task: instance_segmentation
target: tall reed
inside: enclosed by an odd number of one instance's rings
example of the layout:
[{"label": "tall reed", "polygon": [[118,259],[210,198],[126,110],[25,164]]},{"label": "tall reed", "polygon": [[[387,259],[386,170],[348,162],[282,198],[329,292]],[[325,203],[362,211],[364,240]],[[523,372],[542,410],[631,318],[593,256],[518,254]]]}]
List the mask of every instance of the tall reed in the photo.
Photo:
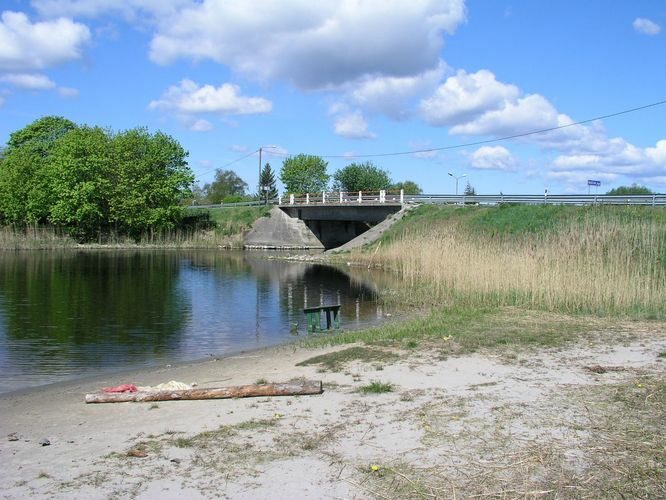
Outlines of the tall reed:
[{"label": "tall reed", "polygon": [[616,218],[587,216],[579,220],[573,220],[543,234],[493,235],[471,231],[459,220],[441,220],[406,228],[391,244],[380,247],[374,252],[355,252],[353,260],[371,264],[381,264],[396,271],[415,290],[422,290],[421,300],[450,301],[465,301],[476,304],[516,305],[570,313],[583,312],[602,314],[627,314],[645,317],[666,317],[666,229],[663,224],[648,220],[620,220]]}]

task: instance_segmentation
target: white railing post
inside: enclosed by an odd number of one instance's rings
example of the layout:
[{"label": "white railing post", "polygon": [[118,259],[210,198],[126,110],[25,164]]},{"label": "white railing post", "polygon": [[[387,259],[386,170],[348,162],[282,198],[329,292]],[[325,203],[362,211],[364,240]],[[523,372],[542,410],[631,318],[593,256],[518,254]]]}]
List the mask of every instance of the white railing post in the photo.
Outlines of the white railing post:
[{"label": "white railing post", "polygon": [[324,191],[322,191],[322,203],[325,204],[326,202],[326,192]]},{"label": "white railing post", "polygon": [[309,204],[310,202],[309,193],[306,193],[306,204]]},{"label": "white railing post", "polygon": [[363,192],[359,191],[358,196],[358,203],[362,203],[362,193]]},{"label": "white railing post", "polygon": [[400,191],[400,203],[403,204],[404,204],[404,191],[402,188]]},{"label": "white railing post", "polygon": [[341,190],[339,193],[339,201],[342,205],[343,201],[343,193]]},{"label": "white railing post", "polygon": [[278,197],[278,204],[281,205],[282,203],[282,197],[280,194]]},{"label": "white railing post", "polygon": [[293,205],[294,203],[294,194],[290,194],[289,199],[290,204]]}]

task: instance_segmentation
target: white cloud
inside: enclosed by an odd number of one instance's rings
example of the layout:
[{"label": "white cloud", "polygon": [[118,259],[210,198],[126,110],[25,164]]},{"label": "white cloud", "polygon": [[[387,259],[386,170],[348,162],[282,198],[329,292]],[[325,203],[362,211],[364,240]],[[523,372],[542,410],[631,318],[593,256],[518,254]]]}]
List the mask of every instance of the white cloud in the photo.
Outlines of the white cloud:
[{"label": "white cloud", "polygon": [[414,76],[438,68],[444,33],[452,33],[465,18],[464,0],[414,0],[410,2],[395,0],[342,0],[338,2],[313,2],[306,0],[231,2],[220,0],[205,0],[180,9],[175,15],[160,17],[157,31],[151,43],[150,56],[155,63],[168,64],[182,58],[197,60],[209,59],[227,65],[236,71],[251,77],[265,80],[278,79],[289,81],[301,88],[317,89],[334,87],[367,77],[383,76],[398,77]]},{"label": "white cloud", "polygon": [[479,169],[487,169],[510,170],[514,169],[516,165],[516,160],[507,148],[500,146],[483,146],[472,153],[469,158],[469,162],[472,167]]},{"label": "white cloud", "polygon": [[149,108],[170,111],[188,115],[203,113],[215,113],[223,115],[236,115],[266,113],[270,112],[272,108],[271,101],[261,97],[245,97],[240,94],[240,88],[236,85],[225,83],[218,87],[207,85],[200,86],[192,80],[184,79],[177,85],[169,87],[159,100],[150,101]]},{"label": "white cloud", "polygon": [[662,28],[656,23],[649,19],[645,18],[636,18],[633,22],[633,28],[639,33],[653,36],[659,34]]},{"label": "white cloud", "polygon": [[409,117],[411,104],[409,101],[414,97],[434,89],[447,70],[446,64],[441,60],[437,67],[412,76],[384,76],[380,75],[368,76],[353,84],[353,89],[348,92],[349,99],[355,104],[369,111],[383,113],[395,119],[405,119]]},{"label": "white cloud", "polygon": [[347,138],[356,139],[373,139],[377,136],[368,130],[368,124],[363,115],[360,111],[353,111],[338,115],[335,121],[334,128],[336,134]]},{"label": "white cloud", "polygon": [[212,124],[208,121],[204,119],[197,119],[188,127],[191,131],[198,132],[208,132],[214,128]]},{"label": "white cloud", "polygon": [[59,88],[57,90],[61,97],[70,98],[78,97],[79,93],[80,93],[78,89],[69,87],[57,87]]},{"label": "white cloud", "polygon": [[46,76],[42,74],[12,73],[0,76],[0,82],[7,83],[22,89],[33,90],[48,90],[56,87],[56,84]]},{"label": "white cloud", "polygon": [[31,23],[25,13],[4,11],[0,17],[0,71],[9,72],[19,72],[40,70],[63,63],[81,58],[84,46],[90,39],[90,31],[86,26],[65,18],[59,18],[54,20]]},{"label": "white cloud", "polygon": [[248,147],[244,145],[232,144],[229,149],[233,152],[244,153],[249,151]]},{"label": "white cloud", "polygon": [[494,74],[487,70],[481,70],[475,73],[468,73],[460,69],[455,75],[448,78],[436,91],[432,96],[421,101],[420,110],[423,117],[430,124],[440,126],[467,123],[490,111],[501,110],[509,102],[514,101],[519,96],[520,92],[516,86],[502,83],[497,81]]}]

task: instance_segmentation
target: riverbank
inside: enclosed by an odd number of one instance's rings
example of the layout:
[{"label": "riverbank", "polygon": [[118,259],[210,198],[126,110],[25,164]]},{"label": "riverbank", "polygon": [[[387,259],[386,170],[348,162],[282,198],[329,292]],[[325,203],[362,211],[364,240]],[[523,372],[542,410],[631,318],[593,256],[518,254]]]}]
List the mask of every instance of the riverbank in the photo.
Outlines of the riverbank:
[{"label": "riverbank", "polygon": [[[666,489],[663,420],[666,397],[666,340],[662,322],[615,321],[541,314],[511,309],[499,309],[480,316],[455,315],[447,327],[438,326],[440,335],[416,335],[401,341],[384,339],[336,346],[283,346],[200,363],[154,369],[55,386],[0,397],[1,496],[7,498],[35,497],[40,498],[323,498],[410,498],[482,495],[501,496],[662,496]],[[207,387],[283,381],[301,377],[324,381],[324,394],[315,396],[179,402],[85,405],[83,395],[124,381],[149,386],[174,379]],[[545,335],[551,342],[532,342]],[[489,343],[480,342],[487,337],[500,340]],[[39,444],[46,437],[50,446]]]}]

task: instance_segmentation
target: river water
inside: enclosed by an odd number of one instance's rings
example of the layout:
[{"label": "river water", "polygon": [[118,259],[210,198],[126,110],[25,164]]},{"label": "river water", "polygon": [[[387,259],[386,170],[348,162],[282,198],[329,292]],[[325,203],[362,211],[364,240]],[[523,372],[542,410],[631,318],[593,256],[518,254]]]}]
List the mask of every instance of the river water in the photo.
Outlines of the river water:
[{"label": "river water", "polygon": [[390,277],[309,263],[267,259],[265,254],[221,251],[89,251],[0,253],[0,393],[106,372],[221,356],[242,350],[280,344],[306,334],[303,307],[341,303],[342,329],[356,329],[380,323],[387,313],[377,301],[377,292]]}]

